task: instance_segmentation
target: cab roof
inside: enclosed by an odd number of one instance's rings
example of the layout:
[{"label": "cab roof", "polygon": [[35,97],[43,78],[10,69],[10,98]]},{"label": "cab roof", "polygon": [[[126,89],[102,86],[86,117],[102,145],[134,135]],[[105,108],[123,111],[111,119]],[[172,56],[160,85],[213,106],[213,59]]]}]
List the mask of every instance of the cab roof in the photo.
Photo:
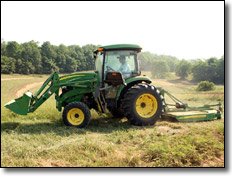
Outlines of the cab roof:
[{"label": "cab roof", "polygon": [[111,45],[103,46],[99,47],[95,52],[99,51],[114,50],[129,50],[127,49],[132,50],[137,50],[135,51],[139,52],[143,49],[138,45],[132,44],[114,44],[116,45]]}]

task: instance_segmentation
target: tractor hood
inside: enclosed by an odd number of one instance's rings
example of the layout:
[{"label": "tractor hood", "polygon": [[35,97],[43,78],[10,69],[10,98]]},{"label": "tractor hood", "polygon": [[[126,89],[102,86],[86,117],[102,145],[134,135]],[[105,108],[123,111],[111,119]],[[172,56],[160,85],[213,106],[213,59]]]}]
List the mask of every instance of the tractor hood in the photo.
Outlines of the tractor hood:
[{"label": "tractor hood", "polygon": [[76,82],[80,84],[92,83],[96,77],[96,74],[94,73],[76,73],[74,74],[65,75],[60,77],[59,78],[59,84],[63,84],[76,83]]}]

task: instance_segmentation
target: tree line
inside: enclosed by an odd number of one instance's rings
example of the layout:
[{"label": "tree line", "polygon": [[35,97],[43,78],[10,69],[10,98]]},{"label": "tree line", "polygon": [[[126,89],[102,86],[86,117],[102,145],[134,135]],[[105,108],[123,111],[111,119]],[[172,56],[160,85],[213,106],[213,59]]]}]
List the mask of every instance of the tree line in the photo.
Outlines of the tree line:
[{"label": "tree line", "polygon": [[92,52],[100,46],[98,45],[89,44],[81,47],[78,45],[74,45],[66,46],[62,44],[58,46],[53,45],[49,42],[44,42],[40,47],[37,42],[33,41],[27,42],[20,44],[14,41],[7,42],[7,44],[4,40],[1,44],[1,73],[10,74],[10,73],[29,74],[49,74],[55,71],[59,73],[70,73],[78,71],[89,70],[94,70],[94,60],[92,57]]},{"label": "tree line", "polygon": [[[101,46],[99,45],[88,44],[81,47],[78,45],[74,45],[66,46],[62,44],[58,46],[54,45],[47,41],[40,46],[34,41],[27,42],[20,44],[14,41],[7,42],[3,41],[1,43],[1,73],[8,74],[12,73],[25,74],[49,74],[55,71],[59,73],[71,73],[79,71],[94,70],[94,60],[92,57],[92,51]],[[199,81],[210,81],[216,83],[224,84],[224,55],[220,59],[213,57],[205,60],[201,59],[197,59],[189,61],[185,60],[180,60],[175,57],[167,55],[159,55],[148,52],[142,52],[138,54],[141,70],[151,71],[154,78],[164,78],[168,76],[170,72],[174,72],[178,76],[185,78],[192,74],[192,80]]]},{"label": "tree line", "polygon": [[213,57],[206,59],[197,59],[189,61],[184,59],[180,60],[177,58],[172,56],[162,55],[153,54],[149,52],[143,52],[141,53],[140,53],[138,58],[139,58],[141,65],[142,70],[152,71],[151,72],[153,77],[156,78],[164,78],[168,76],[170,72],[175,72],[176,75],[183,79],[191,75],[192,79],[193,80],[198,82],[201,81],[209,81],[218,84],[224,84],[224,55],[220,58]]}]

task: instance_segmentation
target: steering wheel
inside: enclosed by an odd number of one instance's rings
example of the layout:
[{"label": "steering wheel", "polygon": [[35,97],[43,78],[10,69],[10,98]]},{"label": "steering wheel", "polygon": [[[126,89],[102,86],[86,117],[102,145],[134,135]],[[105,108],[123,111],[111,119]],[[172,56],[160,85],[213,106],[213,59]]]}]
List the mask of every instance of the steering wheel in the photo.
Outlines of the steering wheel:
[{"label": "steering wheel", "polygon": [[112,67],[108,66],[106,66],[108,72],[109,71],[115,71]]}]

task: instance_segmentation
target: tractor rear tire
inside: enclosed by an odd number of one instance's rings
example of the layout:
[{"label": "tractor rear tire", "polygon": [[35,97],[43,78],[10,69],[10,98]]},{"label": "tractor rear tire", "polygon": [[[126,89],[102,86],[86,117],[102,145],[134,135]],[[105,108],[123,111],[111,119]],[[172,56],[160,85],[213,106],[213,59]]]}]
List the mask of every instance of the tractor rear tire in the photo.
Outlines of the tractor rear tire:
[{"label": "tractor rear tire", "polygon": [[146,84],[139,84],[130,88],[125,95],[123,100],[122,101],[122,107],[125,115],[128,119],[129,122],[134,125],[141,126],[152,125],[161,117],[163,104],[163,98],[160,94],[159,92],[154,86]]},{"label": "tractor rear tire", "polygon": [[80,102],[71,102],[73,103],[69,103],[64,109],[63,114],[63,121],[66,126],[73,126],[77,128],[82,128],[86,127],[89,123],[91,118],[91,114],[89,108],[84,103]]}]

